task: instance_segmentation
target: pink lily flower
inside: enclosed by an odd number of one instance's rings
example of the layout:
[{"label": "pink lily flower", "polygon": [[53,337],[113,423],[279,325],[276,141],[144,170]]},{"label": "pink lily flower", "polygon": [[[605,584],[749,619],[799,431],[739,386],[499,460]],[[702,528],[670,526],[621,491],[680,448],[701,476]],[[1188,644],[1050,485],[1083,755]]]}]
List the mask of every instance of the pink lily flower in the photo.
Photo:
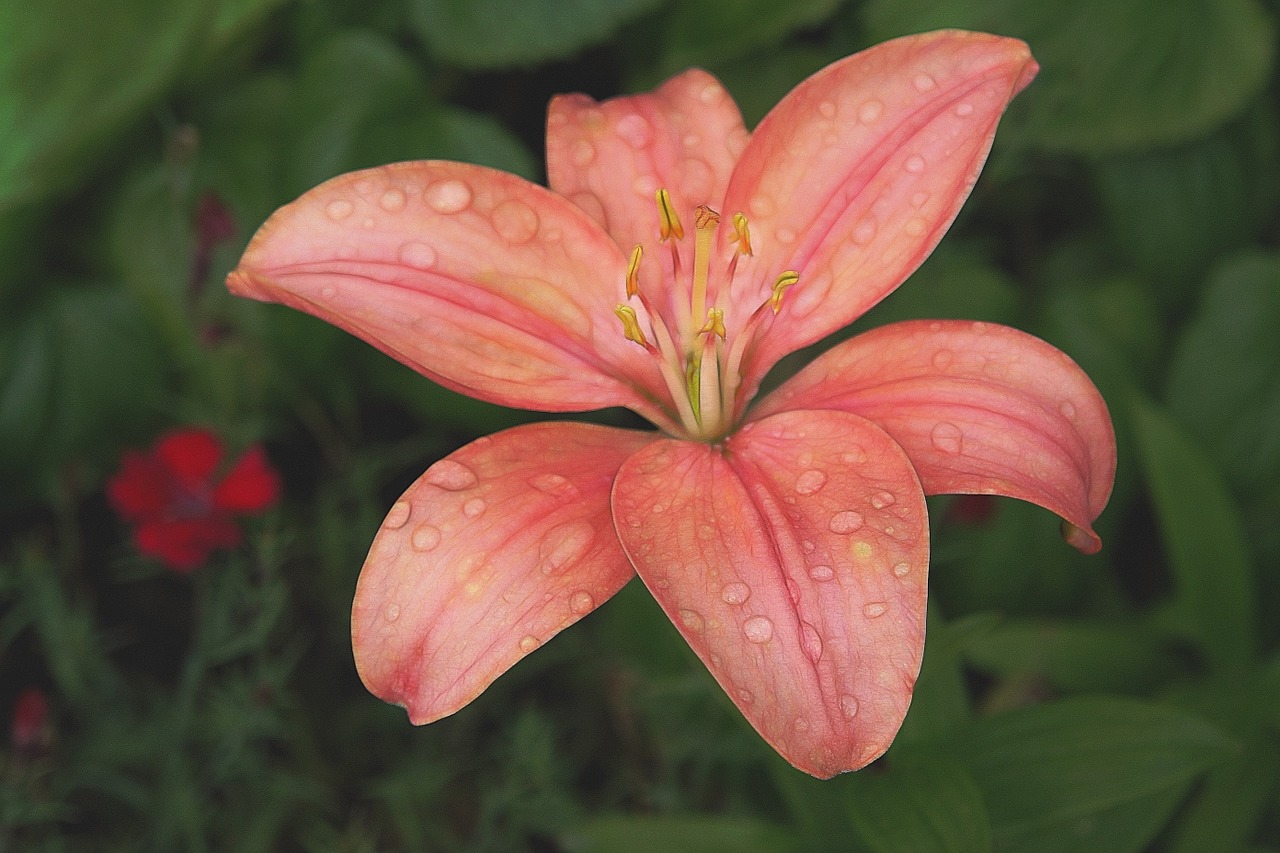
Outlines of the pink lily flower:
[{"label": "pink lily flower", "polygon": [[966,322],[909,322],[890,325],[841,343],[763,399],[754,401],[763,376],[784,356],[849,324],[898,286],[938,243],[978,176],[1003,110],[1038,70],[1024,43],[991,35],[947,31],[894,40],[837,62],[800,84],[749,134],[729,93],[703,70],[686,71],[650,94],[596,102],[582,95],[558,96],[549,107],[547,150],[550,191],[503,172],[447,161],[403,163],[337,177],[276,212],[255,236],[227,285],[238,294],[294,306],[347,329],[446,387],[499,404],[555,412],[626,406],[655,423],[655,432],[560,421],[523,426],[479,439],[431,466],[390,510],[360,575],[353,611],[355,661],[367,687],[423,724],[460,710],[511,665],[608,599],[637,573],[745,717],[791,764],[820,778],[866,765],[886,750],[905,716],[923,653],[928,555],[926,493],[996,493],[1032,501],[1060,515],[1070,543],[1090,553],[1101,546],[1091,526],[1109,498],[1115,466],[1115,439],[1105,405],[1089,378],[1060,350],[1014,329]]}]

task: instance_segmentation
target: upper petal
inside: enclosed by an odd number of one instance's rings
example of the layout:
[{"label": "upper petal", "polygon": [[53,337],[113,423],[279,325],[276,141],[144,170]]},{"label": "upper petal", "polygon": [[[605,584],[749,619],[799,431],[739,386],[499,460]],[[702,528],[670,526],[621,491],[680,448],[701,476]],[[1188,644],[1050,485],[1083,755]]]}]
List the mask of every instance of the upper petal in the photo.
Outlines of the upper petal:
[{"label": "upper petal", "polygon": [[651,434],[576,423],[542,423],[518,427],[472,443],[429,468],[392,508],[373,543],[357,586],[352,618],[353,644],[358,671],[370,691],[387,701],[403,705],[416,725],[457,712],[517,661],[613,595],[634,575],[612,528],[608,500],[615,473],[625,458],[653,439]]},{"label": "upper petal", "polygon": [[[640,244],[653,245],[660,229],[655,194],[660,187],[669,190],[677,213],[688,220],[697,204],[720,205],[731,173],[748,137],[740,112],[731,96],[711,74],[695,68],[673,78],[652,93],[621,97],[599,102],[581,94],[557,96],[550,104],[547,123],[548,184],[554,191],[572,200],[608,231],[625,252]],[[641,281],[661,281],[661,259],[650,254],[642,259]]]},{"label": "upper petal", "polygon": [[796,767],[822,778],[866,765],[886,750],[906,714],[923,649],[928,549],[926,510],[922,490],[904,453],[881,429],[861,418],[840,412],[790,411],[745,426],[721,447],[662,439],[624,463],[613,493],[614,518],[625,550],[655,597],[737,706],[769,743]]},{"label": "upper petal", "polygon": [[756,258],[740,266],[732,286],[732,302],[750,307],[761,304],[778,274],[789,268],[799,273],[799,283],[788,292],[779,317],[751,354],[746,370],[758,379],[782,356],[848,324],[898,286],[927,256],[956,215],[986,159],[998,121],[1010,99],[1029,82],[1038,68],[1024,42],[977,33],[943,31],[888,41],[828,66],[793,89],[760,123],[736,167],[725,202],[725,214],[741,211],[750,219]]},{"label": "upper petal", "polygon": [[499,404],[553,411],[571,411],[623,405],[649,415],[666,390],[655,369],[623,336],[612,310],[623,294],[626,260],[613,242],[576,207],[550,192],[513,175],[465,164],[428,161],[403,163],[340,176],[312,190],[275,213],[256,234],[227,284],[237,294],[288,304],[348,330],[447,387]]},{"label": "upper petal", "polygon": [[996,493],[1028,500],[1057,513],[1074,526],[1072,544],[1092,554],[1102,544],[1091,526],[1109,499],[1116,467],[1116,444],[1111,420],[1103,399],[1089,378],[1068,356],[1042,340],[1005,326],[957,321],[913,321],[882,326],[832,348],[759,403],[755,417],[789,409],[829,408],[856,413],[882,426],[906,450],[928,493]]}]

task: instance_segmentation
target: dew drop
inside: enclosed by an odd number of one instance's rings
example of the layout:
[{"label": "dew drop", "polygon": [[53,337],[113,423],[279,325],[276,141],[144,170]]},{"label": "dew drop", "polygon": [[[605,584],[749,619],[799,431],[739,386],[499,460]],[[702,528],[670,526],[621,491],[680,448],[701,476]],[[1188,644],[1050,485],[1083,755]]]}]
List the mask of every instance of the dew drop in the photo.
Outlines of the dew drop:
[{"label": "dew drop", "polygon": [[762,616],[753,616],[743,623],[743,634],[749,642],[760,644],[767,643],[772,639],[774,631],[774,625],[768,617]]},{"label": "dew drop", "polygon": [[922,72],[914,78],[913,83],[917,91],[924,92],[931,90],[936,86],[936,81],[931,75]]},{"label": "dew drop", "polygon": [[852,235],[854,242],[860,245],[868,245],[875,237],[877,230],[877,222],[872,218],[868,217],[860,222],[855,228]]},{"label": "dew drop", "polygon": [[905,577],[910,571],[910,567],[908,563],[904,561],[905,562],[899,562],[894,565],[891,570],[892,574],[899,578]]},{"label": "dew drop", "polygon": [[801,621],[801,637],[800,637],[802,649],[811,662],[817,663],[821,657],[823,650],[823,642],[815,626],[806,621]]},{"label": "dew drop", "polygon": [[754,700],[754,696],[749,690],[743,689],[739,689],[736,693],[738,701],[744,704],[751,704]]},{"label": "dew drop", "polygon": [[424,243],[416,241],[406,242],[400,249],[399,254],[400,260],[407,265],[421,269],[428,269],[436,262],[436,253],[431,247]]},{"label": "dew drop", "polygon": [[864,560],[868,559],[871,555],[873,551],[871,544],[865,541],[859,540],[851,544],[851,551],[854,557]]},{"label": "dew drop", "polygon": [[591,143],[584,139],[579,141],[574,145],[571,155],[571,159],[574,165],[578,167],[584,167],[590,164],[595,158],[596,154],[596,150]]},{"label": "dew drop", "polygon": [[858,113],[858,117],[861,122],[869,125],[875,123],[881,116],[883,112],[883,103],[876,99],[865,101],[860,107]]},{"label": "dew drop", "polygon": [[1073,404],[1069,401],[1063,401],[1059,408],[1060,413],[1066,418],[1071,419],[1075,418],[1076,414],[1076,410]]},{"label": "dew drop", "polygon": [[575,521],[558,527],[549,532],[543,542],[543,551],[541,569],[544,574],[551,574],[562,567],[579,559],[583,556],[595,540],[596,534],[595,528],[585,521]]},{"label": "dew drop", "polygon": [[859,708],[859,704],[857,699],[850,695],[842,695],[839,700],[839,703],[842,714],[847,718],[854,718],[858,714]]},{"label": "dew drop", "polygon": [[439,461],[430,467],[424,476],[425,482],[447,490],[456,491],[467,489],[475,486],[478,482],[478,478],[470,468],[454,460],[446,459]]},{"label": "dew drop", "polygon": [[701,143],[701,138],[695,133],[687,133],[682,139],[683,145],[688,149],[696,149]]},{"label": "dew drop", "polygon": [[821,471],[814,468],[803,473],[797,478],[794,488],[797,493],[803,495],[811,495],[821,490],[827,481],[827,475]]},{"label": "dew drop", "polygon": [[411,538],[411,543],[414,549],[422,552],[431,551],[439,545],[442,537],[439,529],[432,525],[423,523],[415,529]]},{"label": "dew drop", "polygon": [[819,105],[818,109],[820,114],[824,117],[830,119],[836,115],[837,109],[835,103],[829,100],[824,100]]},{"label": "dew drop", "polygon": [[326,208],[326,212],[329,218],[334,221],[340,221],[350,216],[354,209],[352,203],[344,199],[337,199],[329,203]]},{"label": "dew drop", "polygon": [[923,157],[917,154],[910,157],[905,161],[904,166],[906,171],[914,174],[918,174],[923,172],[925,168],[925,161]]},{"label": "dew drop", "polygon": [[630,114],[621,118],[616,125],[616,132],[631,146],[638,149],[648,145],[652,138],[652,129],[649,123],[642,116],[635,114]]},{"label": "dew drop", "polygon": [[752,215],[757,217],[764,218],[770,216],[776,211],[776,206],[772,198],[762,195],[758,195],[753,197],[749,203],[749,208]]},{"label": "dew drop", "polygon": [[450,214],[457,213],[465,209],[470,205],[472,198],[472,192],[469,186],[460,180],[456,179],[448,179],[432,183],[425,192],[425,198],[429,206],[439,213],[444,214]]},{"label": "dew drop", "polygon": [[881,491],[871,496],[870,503],[875,509],[880,510],[885,508],[895,503],[896,499],[894,495],[887,491]]},{"label": "dew drop", "polygon": [[808,540],[802,540],[801,546],[805,553],[812,553],[815,549],[815,545],[812,541]]},{"label": "dew drop", "polygon": [[751,589],[747,584],[739,582],[735,582],[726,585],[722,591],[721,598],[726,603],[735,605],[739,605],[745,602],[751,596]]},{"label": "dew drop", "polygon": [[934,447],[941,452],[953,455],[961,453],[963,448],[963,434],[959,427],[949,422],[940,422],[933,429],[931,433],[931,440]]},{"label": "dew drop", "polygon": [[384,619],[388,622],[393,622],[397,621],[401,613],[401,609],[399,605],[394,603],[389,603],[384,609],[383,613]]},{"label": "dew drop", "polygon": [[335,298],[337,294],[337,290],[335,286],[331,285],[325,285],[321,291],[321,297],[327,300],[331,300]]},{"label": "dew drop", "polygon": [[864,605],[863,612],[867,618],[877,618],[883,615],[887,612],[888,607],[885,602],[872,602]]},{"label": "dew drop", "polygon": [[837,513],[829,520],[829,529],[833,532],[839,534],[847,534],[855,531],[862,527],[864,520],[860,514],[851,510],[846,510]]},{"label": "dew drop", "polygon": [[539,491],[552,496],[564,498],[577,497],[579,492],[576,486],[566,478],[560,475],[552,473],[544,473],[531,478],[529,482],[531,486]]},{"label": "dew drop", "polygon": [[668,508],[668,504],[664,502],[659,502],[652,505],[651,510],[652,514],[663,514]]},{"label": "dew drop", "polygon": [[575,593],[571,596],[569,604],[571,611],[575,614],[582,615],[587,613],[594,609],[595,605],[595,601],[592,595],[588,592],[584,590]]},{"label": "dew drop", "polygon": [[482,498],[476,497],[465,502],[462,509],[464,515],[469,518],[477,518],[483,514],[487,508],[487,504]]},{"label": "dew drop", "polygon": [[912,217],[904,226],[903,230],[908,235],[914,237],[923,236],[927,230],[927,223],[923,218],[917,217]]},{"label": "dew drop", "polygon": [[532,239],[537,232],[539,224],[539,216],[527,205],[517,200],[509,200],[499,205],[493,212],[492,219],[495,230],[506,240],[513,244],[522,244]]},{"label": "dew drop", "polygon": [[384,192],[379,201],[381,207],[388,212],[397,212],[403,209],[406,203],[406,197],[404,192],[396,188],[391,188]]},{"label": "dew drop", "polygon": [[779,243],[786,244],[790,244],[794,242],[797,236],[795,231],[789,228],[778,228],[775,233],[775,237]]},{"label": "dew drop", "polygon": [[973,104],[966,102],[962,102],[955,107],[955,115],[962,117],[966,117],[973,114],[974,110]]},{"label": "dew drop", "polygon": [[833,580],[835,576],[834,569],[828,565],[814,565],[808,571],[808,576],[813,580],[817,582],[827,582]]},{"label": "dew drop", "polygon": [[408,521],[412,511],[410,503],[404,500],[398,500],[390,509],[384,521],[384,527],[393,530],[403,527]]},{"label": "dew drop", "polygon": [[932,358],[932,363],[935,368],[939,370],[945,370],[954,362],[954,354],[951,350],[943,348],[935,352]]},{"label": "dew drop", "polygon": [[537,638],[531,635],[526,635],[520,639],[518,644],[520,651],[527,654],[537,649],[541,644]]},{"label": "dew drop", "polygon": [[678,614],[682,625],[690,630],[699,632],[705,629],[705,621],[700,613],[691,609],[681,609]]},{"label": "dew drop", "polygon": [[724,95],[724,91],[718,84],[708,84],[700,93],[699,97],[702,102],[707,105],[713,105],[723,99]]},{"label": "dew drop", "polygon": [[926,192],[921,191],[915,193],[910,200],[911,205],[917,209],[923,207],[931,196]]}]

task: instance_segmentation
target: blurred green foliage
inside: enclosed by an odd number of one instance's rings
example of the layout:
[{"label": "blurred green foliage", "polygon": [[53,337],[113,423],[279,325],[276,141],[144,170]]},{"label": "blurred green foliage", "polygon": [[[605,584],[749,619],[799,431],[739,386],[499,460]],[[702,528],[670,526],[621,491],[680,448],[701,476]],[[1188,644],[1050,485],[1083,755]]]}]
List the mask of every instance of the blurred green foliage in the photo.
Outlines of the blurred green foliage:
[{"label": "blurred green foliage", "polygon": [[[896,851],[1280,851],[1280,97],[1275,0],[808,0],[792,3],[709,0],[332,0],[16,0],[0,8],[0,721],[25,686],[44,690],[52,707],[41,746],[0,743],[0,850]],[[1114,497],[1099,525],[1107,547],[1088,559],[1062,545],[1049,514],[1020,504],[934,499],[930,640],[912,711],[894,748],[869,770],[820,783],[785,766],[740,718],[637,584],[507,674],[462,713],[420,730],[363,691],[352,666],[346,620],[356,573],[387,505],[427,464],[471,438],[531,417],[457,397],[310,317],[231,298],[219,284],[255,227],[277,206],[339,172],[399,159],[449,157],[539,177],[545,103],[554,92],[580,90],[599,97],[641,89],[692,63],[719,74],[753,122],[805,74],[883,38],[941,26],[977,28],[1027,38],[1043,70],[1003,123],[989,166],[952,233],[916,276],[855,328],[907,317],[956,316],[1017,324],[1061,346],[1099,382],[1117,423],[1121,465]],[[213,426],[234,446],[262,440],[285,478],[285,502],[248,530],[248,546],[183,578],[138,559],[101,491],[123,452],[185,422]],[[201,204],[233,222],[230,238],[200,219]]]}]

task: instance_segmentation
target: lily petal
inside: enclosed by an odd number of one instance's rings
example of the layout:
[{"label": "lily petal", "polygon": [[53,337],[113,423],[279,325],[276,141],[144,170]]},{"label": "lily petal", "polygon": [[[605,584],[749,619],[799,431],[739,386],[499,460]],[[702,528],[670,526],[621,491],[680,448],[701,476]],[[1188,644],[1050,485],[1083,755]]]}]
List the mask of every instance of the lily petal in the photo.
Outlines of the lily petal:
[{"label": "lily petal", "polygon": [[1070,543],[1089,554],[1098,551],[1102,542],[1090,526],[1105,506],[1113,486],[1116,463],[1115,435],[1108,410],[1095,385],[1067,355],[1040,339],[1006,326],[956,321],[910,321],[880,327],[833,347],[761,402],[753,415],[760,418],[781,410],[824,408],[856,413],[882,426],[906,451],[927,492],[999,494],[1027,500],[1051,510],[1069,522]]},{"label": "lily petal", "polygon": [[668,394],[651,360],[635,357],[635,345],[625,340],[612,309],[622,297],[627,263],[618,247],[576,207],[551,192],[510,174],[465,164],[425,161],[397,164],[336,177],[276,212],[258,231],[227,283],[232,292],[297,308],[346,329],[446,387],[498,404],[549,411],[575,411],[625,405],[661,423],[667,423],[652,401]]},{"label": "lily petal", "polygon": [[423,724],[450,714],[467,704],[514,663],[615,594],[634,574],[613,532],[607,498],[617,469],[627,457],[652,440],[653,434],[562,421],[521,426],[473,442],[430,467],[392,508],[374,541],[358,583],[351,621],[356,667],[371,693],[407,708],[412,723]]},{"label": "lily petal", "polygon": [[752,308],[764,301],[778,273],[789,268],[799,273],[799,282],[787,295],[777,320],[743,368],[756,383],[780,357],[847,325],[897,287],[932,251],[966,199],[987,156],[999,119],[1011,99],[1039,70],[1023,41],[982,34],[942,31],[888,41],[828,66],[796,87],[761,121],[736,168],[725,200],[725,212],[741,211],[750,218],[756,257],[740,266],[732,284],[732,303]]},{"label": "lily petal", "polygon": [[663,439],[640,451],[621,467],[613,493],[614,520],[627,555],[662,607],[741,711],[769,743],[798,768],[822,778],[866,765],[886,750],[905,716],[923,650],[928,544],[925,498],[905,454],[885,432],[860,417],[833,411],[791,411],[745,425],[721,447]]},{"label": "lily petal", "polygon": [[660,187],[669,190],[678,215],[690,217],[698,204],[716,205],[723,198],[734,164],[749,138],[735,102],[719,82],[704,70],[692,69],[673,78],[650,94],[618,97],[600,103],[582,94],[556,96],[550,103],[547,124],[548,186],[572,200],[608,231],[625,252],[635,245],[654,243],[660,223],[654,195]]}]

